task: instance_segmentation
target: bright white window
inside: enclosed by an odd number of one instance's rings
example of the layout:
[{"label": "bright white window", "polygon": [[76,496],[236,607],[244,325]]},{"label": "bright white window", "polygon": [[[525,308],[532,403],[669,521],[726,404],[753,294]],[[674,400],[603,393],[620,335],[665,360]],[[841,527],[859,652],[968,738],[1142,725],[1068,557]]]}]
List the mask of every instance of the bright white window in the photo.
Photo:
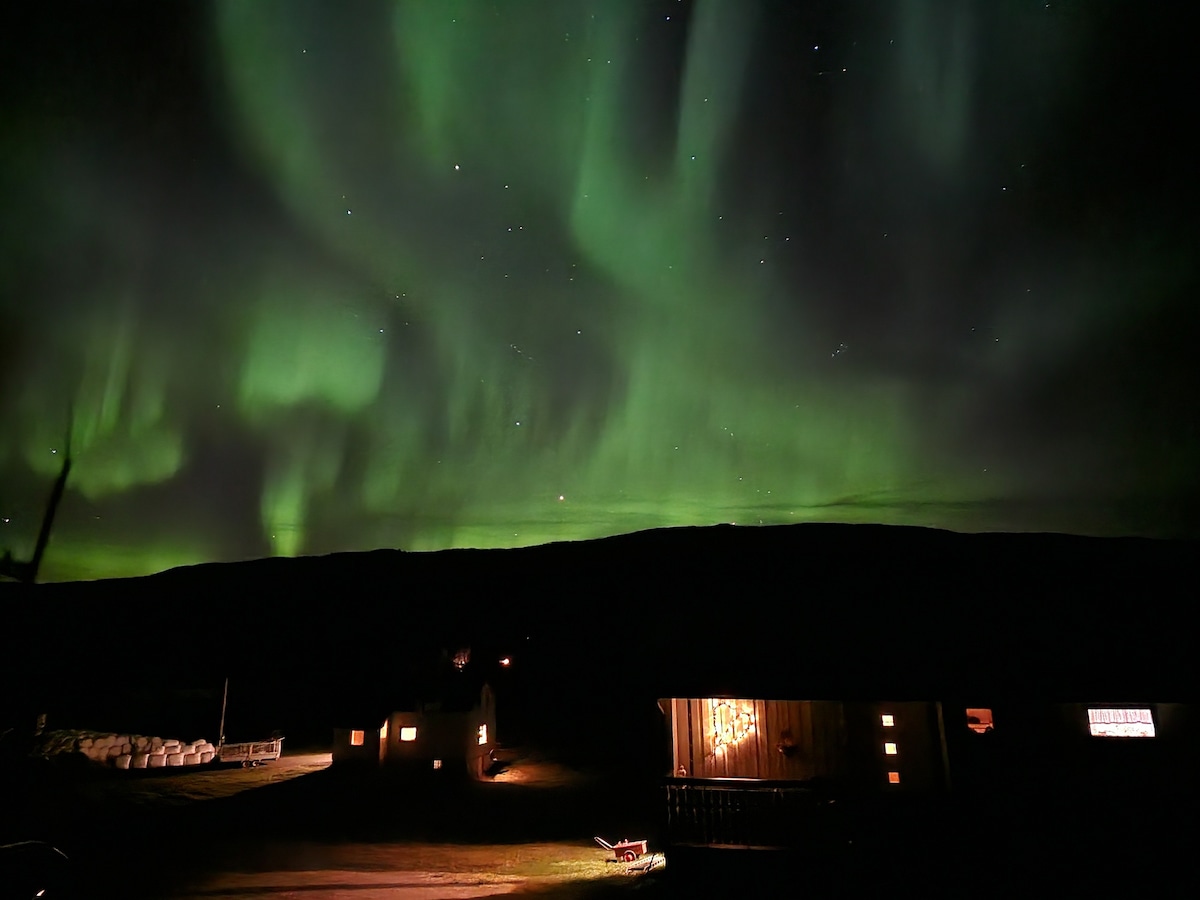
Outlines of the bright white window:
[{"label": "bright white window", "polygon": [[885,755],[897,755],[897,744],[894,742],[885,742],[884,747],[884,751]]},{"label": "bright white window", "polygon": [[386,740],[388,735],[388,720],[385,720],[379,732],[379,736],[381,741]]},{"label": "bright white window", "polygon": [[400,730],[400,740],[404,742],[411,742],[417,740],[417,728],[414,726],[402,726]]},{"label": "bright white window", "polygon": [[480,724],[477,730],[477,741],[479,745],[485,745],[488,741],[488,732],[486,723]]},{"label": "bright white window", "polygon": [[888,771],[888,784],[900,784],[900,773],[897,771]]},{"label": "bright white window", "polygon": [[891,714],[881,714],[881,721],[882,727],[894,727],[894,716]]},{"label": "bright white window", "polygon": [[363,730],[352,730],[350,734],[350,746],[362,746],[364,743],[364,739],[365,735]]},{"label": "bright white window", "polygon": [[436,770],[442,768],[442,759],[434,759],[432,762],[432,768]]},{"label": "bright white window", "polygon": [[1088,715],[1091,736],[1114,737],[1155,737],[1155,730],[1151,710],[1147,708],[1088,708]]}]

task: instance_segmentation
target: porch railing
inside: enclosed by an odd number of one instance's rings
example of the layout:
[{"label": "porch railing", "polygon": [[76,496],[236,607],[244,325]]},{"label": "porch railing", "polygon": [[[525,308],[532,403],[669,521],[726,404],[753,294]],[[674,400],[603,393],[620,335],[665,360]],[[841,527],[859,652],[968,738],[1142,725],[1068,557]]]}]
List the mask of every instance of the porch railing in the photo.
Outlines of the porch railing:
[{"label": "porch railing", "polygon": [[798,848],[829,840],[839,831],[835,806],[825,791],[809,782],[765,781],[746,779],[719,780],[672,778],[664,781],[667,809],[667,840],[674,845],[777,848]]}]

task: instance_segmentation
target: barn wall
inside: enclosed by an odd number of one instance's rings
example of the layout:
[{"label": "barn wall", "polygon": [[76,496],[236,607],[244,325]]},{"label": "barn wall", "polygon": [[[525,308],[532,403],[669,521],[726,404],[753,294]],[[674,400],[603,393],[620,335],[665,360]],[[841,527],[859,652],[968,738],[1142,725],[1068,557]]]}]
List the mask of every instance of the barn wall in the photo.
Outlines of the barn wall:
[{"label": "barn wall", "polygon": [[[468,771],[474,777],[482,777],[491,762],[490,753],[497,745],[495,702],[494,694],[490,687],[485,686],[482,691],[480,708],[474,715],[474,719],[467,723],[471,730],[468,736]],[[478,725],[487,725],[487,741],[482,745],[478,743]]]},{"label": "barn wall", "polygon": [[668,705],[674,750],[673,773],[695,778],[757,778],[775,780],[803,780],[836,776],[841,766],[844,732],[840,703],[821,701],[674,699]]},{"label": "barn wall", "polygon": [[[481,755],[491,748],[495,723],[493,713],[491,721],[485,720],[485,712],[477,710],[468,712],[395,712],[389,718],[385,757],[389,764],[431,763],[435,759],[442,759],[444,766],[460,768],[465,764],[470,772],[477,769]],[[489,744],[481,748],[477,741],[478,726],[486,721],[489,727]],[[401,728],[415,726],[417,731],[416,741],[401,741]]]},{"label": "barn wall", "polygon": [[[861,788],[899,793],[941,791],[945,786],[945,767],[937,703],[916,701],[895,702],[866,702],[846,704],[846,716],[848,728],[848,760],[854,780]],[[895,745],[896,754],[887,754],[887,744]],[[892,784],[888,774],[895,772],[899,780]],[[891,716],[892,725],[884,726],[884,716]]]},{"label": "barn wall", "polygon": [[363,745],[353,747],[350,742],[352,729],[335,727],[332,748],[332,764],[348,764],[377,765],[380,758],[381,747],[378,727],[365,726],[361,729],[364,733]]}]

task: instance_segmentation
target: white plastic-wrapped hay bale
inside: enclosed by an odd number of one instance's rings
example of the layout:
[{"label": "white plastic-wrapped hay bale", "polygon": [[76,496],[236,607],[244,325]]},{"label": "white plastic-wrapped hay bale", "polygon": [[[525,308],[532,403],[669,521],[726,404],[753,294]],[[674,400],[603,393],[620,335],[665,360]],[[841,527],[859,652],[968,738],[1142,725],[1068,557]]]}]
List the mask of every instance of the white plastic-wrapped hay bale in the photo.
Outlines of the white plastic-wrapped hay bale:
[{"label": "white plastic-wrapped hay bale", "polygon": [[208,764],[212,762],[215,754],[213,750],[207,750],[199,753],[200,764]]},{"label": "white plastic-wrapped hay bale", "polygon": [[126,745],[114,743],[109,745],[108,746],[106,756],[108,760],[112,760],[124,754],[122,747]]},{"label": "white plastic-wrapped hay bale", "polygon": [[78,742],[77,746],[78,750],[85,752],[93,746],[94,740],[89,737],[83,737],[78,739]]},{"label": "white plastic-wrapped hay bale", "polygon": [[207,742],[198,742],[196,745],[196,752],[199,754],[207,753],[211,754],[215,752],[215,747]]},{"label": "white plastic-wrapped hay bale", "polygon": [[149,749],[151,743],[150,738],[139,735],[133,740],[134,751],[143,753]]},{"label": "white plastic-wrapped hay bale", "polygon": [[197,765],[200,761],[199,755],[195,753],[183,754],[183,765]]},{"label": "white plastic-wrapped hay bale", "polygon": [[133,744],[129,741],[125,741],[120,745],[121,753],[125,755],[130,755],[133,751]]},{"label": "white plastic-wrapped hay bale", "polygon": [[130,767],[134,769],[144,769],[148,768],[148,762],[150,758],[147,752],[141,751],[143,752],[135,752],[131,757]]},{"label": "white plastic-wrapped hay bale", "polygon": [[150,737],[150,744],[152,748],[161,748],[164,744],[163,738],[156,736]]},{"label": "white plastic-wrapped hay bale", "polygon": [[122,745],[130,742],[130,737],[127,733],[123,735],[118,735],[114,736],[113,743],[120,744]]},{"label": "white plastic-wrapped hay bale", "polygon": [[148,752],[151,757],[162,757],[166,755],[166,748],[160,745],[151,748]]},{"label": "white plastic-wrapped hay bale", "polygon": [[167,755],[174,753],[180,752],[179,749],[182,743],[177,739],[167,739],[169,740],[164,740],[163,745],[166,749]]},{"label": "white plastic-wrapped hay bale", "polygon": [[116,768],[120,770],[128,770],[131,765],[131,755],[127,754],[120,754],[113,762]]},{"label": "white plastic-wrapped hay bale", "polygon": [[192,754],[196,753],[196,745],[192,743],[181,744],[179,751],[185,755]]},{"label": "white plastic-wrapped hay bale", "polygon": [[165,767],[167,763],[167,756],[163,754],[156,755],[151,755],[147,757],[147,768],[158,768]]},{"label": "white plastic-wrapped hay bale", "polygon": [[183,754],[179,753],[168,753],[165,757],[167,767],[178,767],[183,765]]}]

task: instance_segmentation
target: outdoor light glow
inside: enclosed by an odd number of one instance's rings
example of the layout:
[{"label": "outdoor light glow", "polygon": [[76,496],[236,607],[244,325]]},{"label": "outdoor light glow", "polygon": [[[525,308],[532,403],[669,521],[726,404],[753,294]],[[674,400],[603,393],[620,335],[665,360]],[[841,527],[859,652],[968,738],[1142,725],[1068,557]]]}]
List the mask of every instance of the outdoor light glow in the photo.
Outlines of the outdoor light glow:
[{"label": "outdoor light glow", "polygon": [[735,745],[745,739],[753,732],[755,724],[753,700],[726,700],[708,699],[714,751],[721,752],[725,747]]},{"label": "outdoor light glow", "polygon": [[413,726],[402,726],[400,730],[400,740],[403,742],[411,742],[417,740],[417,728]]},{"label": "outdoor light glow", "polygon": [[1155,730],[1151,710],[1147,708],[1089,708],[1088,712],[1090,732],[1092,736],[1111,737],[1155,737]]},{"label": "outdoor light glow", "polygon": [[511,659],[508,657],[504,657],[499,660],[499,664],[503,667],[507,667],[511,665]]}]

